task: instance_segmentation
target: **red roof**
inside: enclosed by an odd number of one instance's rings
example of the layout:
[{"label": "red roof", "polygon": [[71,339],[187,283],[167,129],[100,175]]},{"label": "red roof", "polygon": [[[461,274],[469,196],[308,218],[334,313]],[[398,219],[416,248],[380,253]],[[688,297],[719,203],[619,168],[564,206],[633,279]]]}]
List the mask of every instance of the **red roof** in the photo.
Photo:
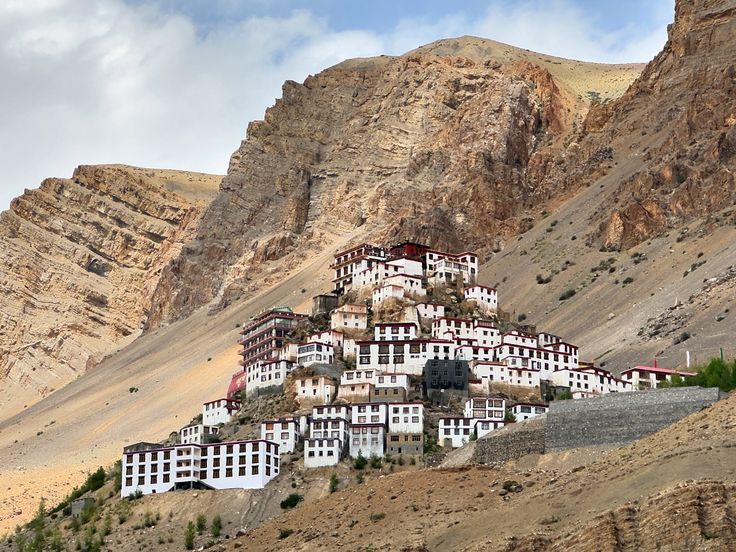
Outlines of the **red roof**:
[{"label": "red roof", "polygon": [[639,371],[655,373],[666,374],[676,374],[682,376],[694,376],[697,374],[695,372],[691,372],[673,369],[639,365],[628,369],[623,371],[622,374],[635,371]]}]

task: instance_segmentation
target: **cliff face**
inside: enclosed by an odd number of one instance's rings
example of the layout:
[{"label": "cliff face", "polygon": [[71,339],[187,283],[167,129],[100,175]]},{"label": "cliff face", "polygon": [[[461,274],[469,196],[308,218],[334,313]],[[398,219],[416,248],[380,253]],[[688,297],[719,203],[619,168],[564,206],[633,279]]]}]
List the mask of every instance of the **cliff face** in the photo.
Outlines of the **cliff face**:
[{"label": "cliff face", "polygon": [[[721,224],[732,224],[735,219],[730,209],[736,201],[736,189],[733,172],[736,167],[736,17],[736,0],[679,0],[676,4],[675,23],[668,28],[668,43],[627,92],[605,110],[605,123],[588,137],[591,144],[611,143],[613,147],[637,151],[643,168],[619,184],[614,204],[597,213],[604,221],[593,235],[596,242],[611,250],[629,248],[665,231],[687,223],[696,217],[707,217],[703,228]],[[651,144],[643,145],[651,137],[655,138]]]},{"label": "cliff face", "polygon": [[[547,58],[481,39],[465,38],[434,44],[403,56],[346,61],[300,83],[286,82],[281,99],[267,112],[264,120],[250,123],[247,138],[233,155],[219,194],[205,215],[196,238],[167,269],[156,293],[151,325],[183,316],[217,297],[224,304],[255,291],[251,283],[270,267],[298,264],[312,247],[318,249],[327,237],[360,229],[360,239],[413,239],[452,249],[468,246],[488,252],[502,248],[505,239],[530,225],[528,210],[565,188],[562,180],[540,183],[587,110],[587,103],[577,96],[570,82],[553,74],[564,63],[579,63]],[[633,79],[637,66],[602,66],[619,79]]]},{"label": "cliff face", "polygon": [[149,309],[151,296],[163,266],[179,254],[183,242],[193,237],[204,209],[216,189],[220,177],[184,172],[139,169],[122,166],[79,166],[71,179],[49,178],[37,189],[28,191],[12,202],[10,209],[0,215],[0,373],[4,389],[25,389],[43,394],[62,385],[97,362],[116,345],[137,335]]}]

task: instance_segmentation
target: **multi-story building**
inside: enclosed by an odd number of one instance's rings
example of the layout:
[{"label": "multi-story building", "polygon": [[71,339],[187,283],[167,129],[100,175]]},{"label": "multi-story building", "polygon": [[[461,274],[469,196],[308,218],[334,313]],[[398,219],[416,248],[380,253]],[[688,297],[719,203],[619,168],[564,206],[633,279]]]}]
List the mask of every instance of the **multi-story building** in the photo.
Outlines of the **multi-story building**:
[{"label": "multi-story building", "polygon": [[624,392],[633,390],[633,385],[629,382],[625,380],[617,378],[608,371],[601,368],[590,365],[582,366],[578,369],[563,369],[552,373],[552,381],[555,386],[569,388],[572,393],[580,392],[579,393],[591,396],[616,392]]},{"label": "multi-story building", "polygon": [[444,417],[439,419],[438,438],[438,444],[443,447],[456,448],[463,446],[469,442],[474,431],[477,420],[465,417]]},{"label": "multi-story building", "polygon": [[465,301],[474,301],[480,309],[487,313],[493,313],[497,311],[498,307],[498,294],[495,288],[475,284],[464,288],[463,292]]},{"label": "multi-story building", "polygon": [[243,358],[241,364],[247,373],[249,367],[255,365],[258,361],[275,358],[279,349],[283,346],[287,337],[291,335],[300,321],[305,319],[306,315],[295,313],[288,307],[279,307],[269,311],[265,311],[252,319],[249,323],[244,326],[241,332],[242,336],[240,343],[243,347],[240,354]]},{"label": "multi-story building", "polygon": [[426,362],[423,372],[424,374],[424,383],[427,397],[436,391],[450,390],[466,392],[468,388],[469,372],[469,365],[467,361],[463,360],[441,360],[431,359]]},{"label": "multi-story building", "polygon": [[315,420],[339,418],[347,420],[351,420],[351,414],[352,410],[351,406],[338,404],[333,405],[329,404],[324,404],[320,405],[312,406],[312,419]]},{"label": "multi-story building", "polygon": [[393,341],[357,341],[358,351],[358,366],[362,368],[373,368],[385,372],[407,373],[414,375],[421,375],[428,359],[452,359],[455,355],[455,344],[450,341],[435,339],[415,339],[417,340]]},{"label": "multi-story building", "polygon": [[333,466],[338,464],[344,452],[345,442],[337,438],[307,438],[304,442],[304,464],[305,468],[315,468]]},{"label": "multi-story building", "polygon": [[504,421],[493,420],[487,419],[474,419],[474,430],[476,438],[480,438],[505,425]]},{"label": "multi-story building", "polygon": [[262,440],[228,442],[216,444],[184,444],[167,447],[142,443],[123,448],[121,497],[125,498],[139,491],[145,494],[166,492],[175,489],[199,488],[222,489],[251,489],[262,488],[279,473],[279,448],[277,444]]},{"label": "multi-story building", "polygon": [[242,405],[241,401],[224,398],[203,403],[202,412],[202,423],[207,426],[215,426],[230,421],[231,417],[239,411]]},{"label": "multi-story building", "polygon": [[365,381],[363,382],[356,382],[349,384],[340,384],[338,391],[338,399],[344,400],[351,403],[358,402],[369,401],[374,389],[374,385],[369,382]]},{"label": "multi-story building", "polygon": [[444,305],[424,302],[420,302],[415,305],[417,312],[418,319],[424,319],[435,320],[445,316],[445,309]]},{"label": "multi-story building", "polygon": [[333,401],[336,395],[337,389],[335,382],[330,376],[323,375],[304,377],[295,379],[295,388],[297,395],[297,400],[300,404],[308,401],[312,402],[329,403]]},{"label": "multi-story building", "polygon": [[380,304],[384,301],[390,298],[400,300],[405,297],[405,291],[403,287],[395,284],[387,284],[381,285],[375,287],[372,292],[372,303],[374,307]]},{"label": "multi-story building", "polygon": [[411,434],[423,432],[424,424],[424,407],[422,403],[412,402],[407,403],[393,403],[388,405],[388,428],[390,433],[407,433]]},{"label": "multi-story building", "polygon": [[402,402],[402,403],[407,401],[408,395],[406,388],[398,386],[400,387],[374,387],[371,394],[370,399],[371,402],[384,402],[389,403]]},{"label": "multi-story building", "polygon": [[333,346],[325,343],[315,342],[309,342],[298,347],[297,358],[297,362],[300,366],[307,367],[316,364],[332,364],[334,360],[334,350]]},{"label": "multi-story building", "polygon": [[468,252],[456,254],[429,250],[425,255],[426,274],[429,281],[434,284],[453,284],[457,283],[474,284],[478,273],[478,258],[476,254]]},{"label": "multi-story building", "polygon": [[352,424],[350,428],[350,438],[349,453],[352,458],[356,458],[360,456],[367,458],[374,456],[382,457],[385,451],[386,425],[378,423],[373,424],[369,423],[367,424]]},{"label": "multi-story building", "polygon": [[191,424],[180,429],[179,434],[179,442],[182,444],[205,444],[217,440],[217,436],[219,433],[219,428],[216,426],[212,426],[200,424]]},{"label": "multi-story building", "polygon": [[281,358],[281,353],[278,358],[260,361],[254,366],[250,368],[250,378],[245,389],[246,397],[257,395],[265,389],[275,386],[283,386],[287,376],[292,372],[295,367],[295,362]]},{"label": "multi-story building", "polygon": [[388,412],[388,404],[384,403],[357,403],[352,405],[351,412],[351,424],[355,425],[376,424],[387,424]]},{"label": "multi-story building", "polygon": [[388,374],[380,374],[376,375],[374,383],[376,389],[401,387],[407,391],[410,389],[410,375],[405,373],[392,373]]},{"label": "multi-story building", "polygon": [[331,314],[331,329],[335,330],[354,329],[367,329],[367,308],[365,305],[351,304],[346,304],[333,310]]},{"label": "multi-story building", "polygon": [[388,322],[386,323],[376,323],[374,327],[374,339],[377,341],[405,341],[417,339],[417,325],[412,322]]},{"label": "multi-story building", "polygon": [[295,418],[283,418],[274,420],[266,420],[261,423],[261,439],[277,443],[279,447],[280,454],[290,453],[295,450],[299,441],[301,434],[299,420]]},{"label": "multi-story building", "polygon": [[387,253],[384,248],[364,243],[360,245],[341,252],[337,253],[331,266],[334,271],[334,275],[333,282],[335,291],[339,294],[343,293],[346,289],[350,289],[353,283],[354,276],[360,272],[364,271],[373,267],[376,263],[384,261],[387,257]]},{"label": "multi-story building", "polygon": [[506,408],[504,399],[495,397],[473,397],[465,401],[464,410],[464,416],[468,418],[478,419],[503,421],[505,416]]}]

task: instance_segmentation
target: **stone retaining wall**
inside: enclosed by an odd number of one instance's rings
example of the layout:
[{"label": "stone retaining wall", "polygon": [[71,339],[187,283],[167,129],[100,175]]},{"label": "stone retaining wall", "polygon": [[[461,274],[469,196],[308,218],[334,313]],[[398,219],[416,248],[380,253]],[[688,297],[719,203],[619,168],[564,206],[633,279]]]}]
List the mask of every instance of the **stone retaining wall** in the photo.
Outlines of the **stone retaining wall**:
[{"label": "stone retaining wall", "polygon": [[683,387],[626,393],[614,393],[588,399],[553,401],[547,414],[545,449],[549,451],[606,444],[623,444],[648,436],[677,421],[720,400],[720,391],[716,388]]},{"label": "stone retaining wall", "polygon": [[519,423],[510,425],[495,431],[476,441],[471,463],[491,464],[503,462],[530,454],[542,454],[545,450],[545,416],[538,417]]}]

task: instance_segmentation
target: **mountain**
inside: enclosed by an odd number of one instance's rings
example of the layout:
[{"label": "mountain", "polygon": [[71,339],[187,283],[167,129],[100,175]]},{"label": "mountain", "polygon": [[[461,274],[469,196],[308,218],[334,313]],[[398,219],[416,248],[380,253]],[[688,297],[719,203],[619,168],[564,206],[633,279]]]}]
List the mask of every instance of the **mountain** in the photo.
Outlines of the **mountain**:
[{"label": "mountain", "polygon": [[[472,37],[440,41],[401,56],[346,61],[300,83],[286,82],[282,99],[249,129],[212,201],[202,198],[199,214],[155,269],[125,269],[110,294],[130,297],[129,284],[143,291],[117,314],[131,334],[114,340],[96,329],[83,350],[112,353],[84,375],[18,414],[4,403],[0,432],[0,482],[12,488],[0,512],[5,528],[28,516],[42,494],[57,497],[92,463],[112,462],[125,442],[158,438],[197,411],[199,403],[224,391],[229,373],[237,366],[237,325],[264,308],[279,304],[305,308],[312,294],[328,290],[330,254],[360,240],[420,239],[439,247],[476,247],[484,256],[481,283],[498,285],[502,308],[580,345],[582,357],[616,370],[659,353],[669,365],[683,365],[687,349],[699,361],[724,351],[735,355],[736,235],[733,206],[734,72],[736,1],[678,1],[664,50],[647,66],[610,66],[557,59]],[[86,327],[95,327],[82,295],[67,295],[78,283],[92,280],[73,262],[75,277],[53,293],[68,301],[67,312],[82,312]],[[5,263],[2,280],[7,288],[41,273]],[[24,374],[51,388],[41,376],[48,366],[28,353]],[[50,309],[12,318],[32,328],[44,328]],[[18,264],[50,240],[45,232],[11,261]],[[94,212],[79,201],[70,201],[71,223]],[[2,385],[20,397],[29,380],[17,378]],[[6,238],[0,251],[13,251],[4,243],[31,242],[32,224],[23,236]],[[13,207],[0,221],[0,235],[12,234]],[[2,350],[19,350],[25,330],[3,344]],[[38,219],[51,226],[61,216],[55,211]],[[61,242],[78,246],[77,232]],[[92,246],[100,238],[85,225]],[[54,364],[58,349],[50,348],[49,365]],[[131,341],[142,323],[145,334]],[[568,289],[576,295],[559,300]],[[25,513],[12,514],[19,503]]]},{"label": "mountain", "polygon": [[152,293],[163,267],[179,254],[182,244],[194,236],[203,211],[214,194],[221,177],[201,174],[110,165],[77,167],[71,179],[49,178],[37,189],[25,191],[0,217],[0,376],[4,390],[14,390],[0,398],[0,407],[5,416],[58,388],[97,364],[116,345],[128,343],[138,335],[149,310]]}]

